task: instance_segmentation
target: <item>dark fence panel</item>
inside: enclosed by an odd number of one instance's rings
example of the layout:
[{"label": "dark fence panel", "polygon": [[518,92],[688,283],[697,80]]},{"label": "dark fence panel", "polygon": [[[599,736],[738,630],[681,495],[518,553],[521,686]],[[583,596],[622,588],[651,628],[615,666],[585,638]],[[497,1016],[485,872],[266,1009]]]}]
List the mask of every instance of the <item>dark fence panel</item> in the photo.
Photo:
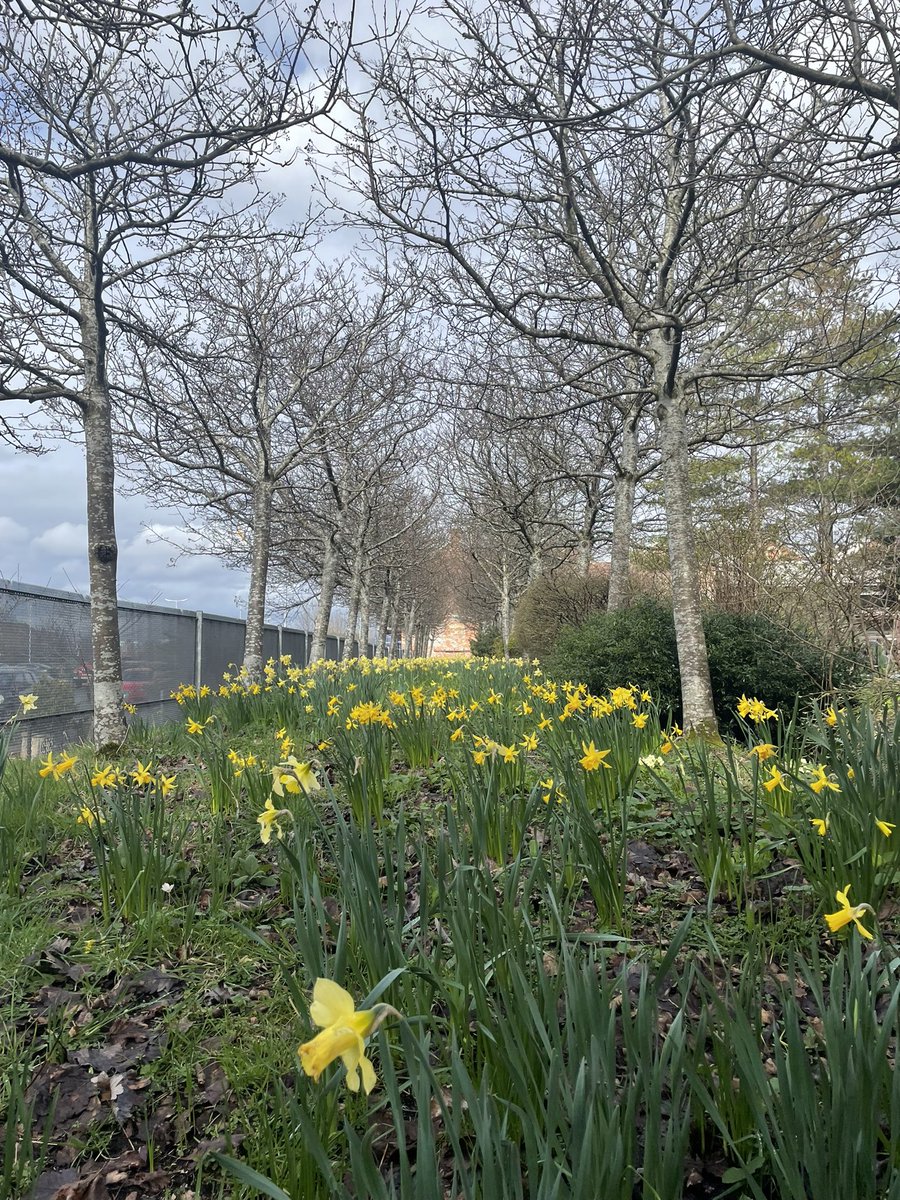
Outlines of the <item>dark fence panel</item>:
[{"label": "dark fence panel", "polygon": [[[32,585],[0,582],[0,724],[19,712],[19,694],[36,693],[38,708],[17,722],[13,753],[38,755],[90,737],[92,720],[92,661],[89,599],[80,595]],[[236,670],[243,659],[244,623],[237,618],[124,602],[119,607],[125,700],[136,707],[138,718],[155,724],[178,718],[179,709],[170,696],[182,683],[201,683],[217,689],[225,672]],[[264,629],[264,657],[276,659],[289,653],[295,666],[307,665],[309,632],[269,625]],[[328,637],[326,654],[331,660],[340,657],[340,639]]]}]

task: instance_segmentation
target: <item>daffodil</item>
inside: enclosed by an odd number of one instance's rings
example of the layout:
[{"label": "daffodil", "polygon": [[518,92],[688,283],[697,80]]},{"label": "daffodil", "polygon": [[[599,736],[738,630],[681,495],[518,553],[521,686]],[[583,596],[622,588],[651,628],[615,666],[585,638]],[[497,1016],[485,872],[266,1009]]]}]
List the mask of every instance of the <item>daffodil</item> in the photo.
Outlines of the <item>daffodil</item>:
[{"label": "daffodil", "polygon": [[77,820],[77,824],[84,824],[91,828],[96,824],[103,824],[103,818],[88,807],[82,806]]},{"label": "daffodil", "polygon": [[776,766],[769,767],[769,778],[763,782],[763,786],[768,792],[773,792],[777,787],[784,791],[789,791],[788,786],[782,773]]},{"label": "daffodil", "polygon": [[96,770],[91,777],[91,786],[103,788],[113,787],[117,782],[117,774],[112,766],[108,765]]},{"label": "daffodil", "polygon": [[648,714],[644,712],[635,715],[632,719],[632,723],[634,727],[640,730],[644,729],[648,720]]},{"label": "daffodil", "polygon": [[374,1008],[356,1011],[354,1000],[347,991],[331,980],[320,978],[315,981],[309,1019],[321,1030],[316,1036],[299,1047],[298,1052],[302,1067],[306,1075],[318,1080],[327,1066],[340,1057],[346,1070],[346,1082],[350,1091],[359,1092],[361,1078],[364,1091],[369,1094],[375,1086],[376,1077],[373,1065],[365,1053],[365,1041],[377,1028],[387,1015],[396,1014],[389,1005],[378,1005]]},{"label": "daffodil", "polygon": [[153,784],[154,780],[153,776],[150,770],[150,764],[144,765],[139,759],[135,765],[134,769],[131,773],[131,777],[134,783],[138,786],[147,786]]},{"label": "daffodil", "polygon": [[760,763],[764,762],[776,754],[776,749],[774,745],[770,743],[759,743],[751,748],[748,753],[756,757]]},{"label": "daffodil", "polygon": [[827,816],[824,818],[814,818],[810,819],[810,823],[815,829],[819,836],[823,837],[827,834],[829,827],[829,817]]},{"label": "daffodil", "polygon": [[896,824],[878,819],[876,819],[875,823],[880,832],[886,837],[890,837],[893,831],[896,827]]},{"label": "daffodil", "polygon": [[157,784],[160,794],[164,799],[174,789],[176,782],[176,775],[166,777],[162,774],[158,777]]},{"label": "daffodil", "polygon": [[300,762],[293,756],[289,756],[283,763],[276,766],[272,769],[273,779],[273,792],[282,798],[286,792],[290,794],[299,794],[301,790],[308,795],[322,789],[310,764]]},{"label": "daffodil", "polygon": [[598,750],[595,746],[593,740],[589,744],[582,741],[582,747],[584,755],[580,760],[580,764],[585,771],[593,771],[601,766],[607,769],[611,769],[611,765],[605,761],[606,757],[610,754],[610,750]]},{"label": "daffodil", "polygon": [[525,750],[530,752],[536,750],[538,746],[538,739],[535,733],[531,733],[525,735],[520,744]]},{"label": "daffodil", "polygon": [[73,768],[77,762],[77,757],[68,755],[55,762],[53,752],[50,752],[45,760],[42,760],[41,767],[38,772],[40,777],[45,778],[50,776],[57,781],[67,772]]},{"label": "daffodil", "polygon": [[189,718],[186,725],[187,732],[192,735],[202,735],[206,726],[192,718]]},{"label": "daffodil", "polygon": [[824,711],[824,719],[827,726],[834,727],[837,723],[837,714],[835,708],[832,706],[828,706]]},{"label": "daffodil", "polygon": [[35,709],[38,699],[37,695],[30,693],[28,694],[20,694],[18,698],[22,707],[23,715]]},{"label": "daffodil", "polygon": [[499,745],[497,748],[501,753],[504,763],[510,763],[515,762],[519,752],[515,746]]},{"label": "daffodil", "polygon": [[280,821],[281,816],[290,815],[284,810],[275,809],[271,796],[268,796],[263,811],[258,815],[257,820],[260,826],[260,840],[265,846],[270,842],[273,831],[280,840],[284,836]]},{"label": "daffodil", "polygon": [[872,907],[866,903],[852,905],[848,897],[851,885],[847,884],[843,891],[838,890],[835,897],[842,908],[833,913],[825,914],[825,919],[830,931],[834,933],[852,922],[855,924],[861,936],[868,940],[872,940],[874,935],[863,926],[861,919],[866,912],[874,914]]},{"label": "daffodil", "polygon": [[839,785],[829,778],[824,767],[820,765],[815,768],[814,777],[810,783],[811,788],[817,795],[826,789],[837,792],[840,791]]}]

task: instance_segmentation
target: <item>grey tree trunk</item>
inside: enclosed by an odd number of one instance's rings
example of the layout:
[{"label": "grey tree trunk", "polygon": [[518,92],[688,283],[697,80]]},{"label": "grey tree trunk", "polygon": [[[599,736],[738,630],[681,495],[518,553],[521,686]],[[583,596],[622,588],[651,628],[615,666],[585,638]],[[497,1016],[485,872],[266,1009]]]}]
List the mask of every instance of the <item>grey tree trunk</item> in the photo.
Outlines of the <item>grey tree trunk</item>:
[{"label": "grey tree trunk", "polygon": [[347,632],[344,643],[342,659],[346,661],[356,656],[357,632],[361,596],[363,552],[361,542],[355,548],[352,562],[350,583],[349,604],[347,620]]},{"label": "grey tree trunk", "polygon": [[323,659],[326,653],[327,637],[336,586],[338,556],[336,535],[332,532],[326,537],[323,548],[323,555],[319,597],[309,658],[310,663]]},{"label": "grey tree trunk", "polygon": [[389,658],[393,661],[397,656],[397,650],[400,634],[401,616],[400,593],[400,583],[398,582],[394,588],[390,606],[389,628],[391,632],[391,641]]},{"label": "grey tree trunk", "polygon": [[251,679],[261,678],[263,670],[263,647],[267,582],[270,554],[273,490],[273,481],[264,477],[257,482],[252,501],[252,547],[250,565],[250,578],[246,617],[243,665]]},{"label": "grey tree trunk", "polygon": [[503,645],[504,659],[509,660],[510,654],[509,650],[511,633],[512,615],[510,577],[507,554],[504,552],[501,558],[501,568],[499,618],[501,639]]},{"label": "grey tree trunk", "polygon": [[706,640],[703,628],[699,572],[694,538],[688,469],[689,461],[686,434],[686,408],[683,396],[668,376],[659,396],[658,410],[661,463],[665,502],[675,629],[682,695],[684,729],[714,736],[718,731],[710,677]]},{"label": "grey tree trunk", "polygon": [[416,611],[417,606],[415,598],[410,602],[404,629],[404,653],[405,657],[409,658],[413,657],[413,639],[415,627]]},{"label": "grey tree trunk", "polygon": [[611,612],[620,610],[627,606],[630,598],[630,553],[633,531],[633,520],[638,460],[638,413],[629,413],[625,421],[620,459],[614,483],[614,497],[607,609]]},{"label": "grey tree trunk", "polygon": [[114,513],[115,473],[109,397],[103,380],[95,377],[86,388],[86,403],[83,413],[85,439],[91,630],[93,669],[93,723],[94,741],[98,748],[120,744],[126,736],[117,596],[117,544]]},{"label": "grey tree trunk", "polygon": [[371,572],[368,570],[364,573],[360,601],[359,642],[358,657],[369,657],[369,629],[371,621],[370,603]]},{"label": "grey tree trunk", "polygon": [[386,574],[377,630],[375,648],[375,657],[380,658],[385,657],[390,611],[390,599],[389,595],[390,577],[388,572]]}]

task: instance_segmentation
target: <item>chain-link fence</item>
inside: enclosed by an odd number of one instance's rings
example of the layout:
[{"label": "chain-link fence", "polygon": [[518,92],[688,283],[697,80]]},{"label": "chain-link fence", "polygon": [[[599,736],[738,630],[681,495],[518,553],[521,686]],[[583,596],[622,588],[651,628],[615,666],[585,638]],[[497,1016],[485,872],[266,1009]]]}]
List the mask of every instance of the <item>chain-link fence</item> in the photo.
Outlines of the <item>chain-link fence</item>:
[{"label": "chain-link fence", "polygon": [[[38,709],[18,720],[12,752],[32,756],[90,737],[92,718],[92,663],[89,599],[77,594],[30,585],[0,582],[0,724],[19,710],[19,694],[35,693],[39,698]],[[142,720],[156,723],[176,718],[178,709],[170,694],[182,683],[218,685],[225,670],[243,660],[244,624],[240,619],[122,601],[119,610],[125,700],[136,707]],[[306,665],[312,634],[300,629],[266,625],[264,636],[265,658],[290,653],[295,664]],[[336,659],[343,649],[338,638],[328,637],[326,657]]]}]

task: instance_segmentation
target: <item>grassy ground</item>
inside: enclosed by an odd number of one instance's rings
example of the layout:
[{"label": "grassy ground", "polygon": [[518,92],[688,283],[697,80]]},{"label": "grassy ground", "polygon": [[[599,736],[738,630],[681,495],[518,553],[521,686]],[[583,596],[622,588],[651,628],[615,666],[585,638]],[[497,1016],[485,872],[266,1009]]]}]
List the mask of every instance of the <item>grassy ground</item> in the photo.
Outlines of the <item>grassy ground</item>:
[{"label": "grassy ground", "polygon": [[[546,680],[534,665],[430,662],[296,669],[275,663],[262,686],[227,680],[218,696],[181,693],[185,721],[168,729],[133,729],[118,759],[98,762],[86,747],[41,763],[8,763],[0,801],[0,1198],[249,1197],[662,1197],[900,1197],[900,1090],[895,1073],[900,964],[896,943],[900,744],[894,712],[812,712],[801,722],[748,707],[742,741],[708,748],[661,726],[651,698],[621,687],[600,698]],[[386,1002],[396,1009],[367,1041],[378,1082],[370,1094],[350,1091],[340,1057],[316,1079],[304,1074],[297,1046],[314,1038],[309,999],[317,978],[337,980],[363,1010]]]}]

